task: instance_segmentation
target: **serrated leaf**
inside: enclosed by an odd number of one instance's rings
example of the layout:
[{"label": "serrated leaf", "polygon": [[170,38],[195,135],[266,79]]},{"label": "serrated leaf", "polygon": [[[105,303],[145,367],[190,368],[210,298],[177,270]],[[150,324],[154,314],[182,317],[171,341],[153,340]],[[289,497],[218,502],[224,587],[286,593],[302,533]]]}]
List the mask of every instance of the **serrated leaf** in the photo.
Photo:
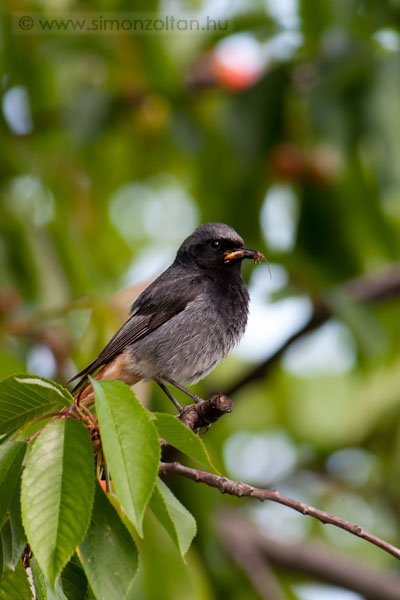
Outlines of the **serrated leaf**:
[{"label": "serrated leaf", "polygon": [[144,511],[151,497],[157,477],[160,458],[160,447],[157,430],[147,410],[142,406],[128,386],[118,381],[91,381],[95,391],[97,412],[103,449],[116,494],[126,514],[136,527],[140,535],[142,535],[142,523]]},{"label": "serrated leaf", "polygon": [[36,596],[36,600],[48,600],[47,587],[45,579],[42,571],[41,570],[35,557],[32,557],[30,564],[33,582],[35,590]]},{"label": "serrated leaf", "polygon": [[79,547],[79,555],[90,585],[95,595],[98,600],[109,600],[114,597],[120,600],[133,600],[132,589],[133,582],[136,576],[138,567],[138,551],[136,545],[124,524],[100,487],[96,485],[95,500],[90,527],[85,538]]},{"label": "serrated leaf", "polygon": [[56,383],[39,376],[27,374],[21,374],[19,375],[14,375],[0,382],[0,434],[13,432],[29,423],[34,419],[45,414],[50,411],[60,409],[73,403],[73,399],[70,393],[60,385]]},{"label": "serrated leaf", "polygon": [[169,534],[177,547],[183,558],[189,548],[197,530],[196,521],[189,511],[183,506],[161,479],[157,479],[157,484],[154,490],[150,505],[153,512]]},{"label": "serrated leaf", "polygon": [[50,585],[46,580],[42,571],[40,568],[38,563],[34,556],[33,556],[30,562],[33,583],[35,588],[36,600],[71,600],[65,595],[59,578],[56,583],[55,589],[52,589]]},{"label": "serrated leaf", "polygon": [[47,580],[53,587],[57,577],[86,533],[89,523],[94,494],[94,463],[92,447],[89,433],[80,421],[70,418],[50,422],[35,441],[27,459],[22,479],[21,499],[23,523],[29,543]]},{"label": "serrated leaf", "polygon": [[23,459],[25,455],[27,445],[23,442],[16,442],[8,441],[0,446],[0,527],[5,517],[18,480],[21,472]]},{"label": "serrated leaf", "polygon": [[218,472],[212,462],[202,440],[191,430],[178,419],[172,415],[164,413],[156,412],[152,414],[156,417],[156,424],[160,437],[169,442],[167,443],[216,472]]},{"label": "serrated leaf", "polygon": [[32,594],[26,571],[21,561],[19,561],[15,569],[16,570],[8,570],[3,576],[0,581],[0,600],[32,600]]}]

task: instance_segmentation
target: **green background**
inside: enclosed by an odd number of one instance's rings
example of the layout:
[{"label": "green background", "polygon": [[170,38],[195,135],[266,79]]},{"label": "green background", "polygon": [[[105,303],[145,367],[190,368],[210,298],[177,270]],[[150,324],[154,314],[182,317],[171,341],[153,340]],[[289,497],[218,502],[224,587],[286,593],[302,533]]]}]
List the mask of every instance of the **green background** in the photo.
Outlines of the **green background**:
[{"label": "green background", "polygon": [[[327,323],[289,347],[264,375],[233,392],[234,412],[217,422],[203,440],[225,474],[262,487],[269,486],[358,524],[399,546],[400,458],[400,310],[397,294],[374,303],[356,301],[343,287],[349,279],[363,277],[370,287],[393,284],[400,275],[400,4],[398,0],[244,1],[240,4],[191,2],[133,3],[112,1],[83,3],[60,2],[10,3],[2,11],[1,47],[0,202],[0,377],[27,370],[64,382],[94,358],[125,318],[130,303],[150,280],[170,263],[181,241],[200,223],[220,220],[233,226],[250,246],[266,254],[271,266],[272,280],[265,265],[244,267],[252,298],[248,335],[240,347],[195,390],[201,395],[230,390],[306,323],[315,306],[326,303],[331,315]],[[185,568],[156,523],[148,519],[149,543],[136,594],[144,598],[260,598],[224,544],[218,524],[229,506],[249,517],[269,539],[298,544],[316,540],[364,563],[399,570],[395,560],[376,548],[341,531],[318,524],[283,507],[223,497],[216,491],[181,480],[172,483],[175,492],[197,519],[199,532]],[[68,20],[85,10],[90,18],[165,18],[198,19],[202,28],[208,16],[221,25],[218,30],[131,33],[109,32],[40,31],[39,18]],[[280,583],[282,598],[349,598],[342,591],[315,587],[320,580],[277,564],[269,575]],[[160,392],[150,385],[138,392],[151,409],[172,410]],[[35,18],[35,32],[22,31],[18,20],[23,13]]]}]

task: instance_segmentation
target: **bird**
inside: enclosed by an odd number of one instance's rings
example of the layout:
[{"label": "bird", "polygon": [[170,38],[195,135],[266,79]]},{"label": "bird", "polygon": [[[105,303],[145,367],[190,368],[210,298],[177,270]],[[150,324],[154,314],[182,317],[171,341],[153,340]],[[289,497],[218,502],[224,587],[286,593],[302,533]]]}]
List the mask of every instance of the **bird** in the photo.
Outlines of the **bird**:
[{"label": "bird", "polygon": [[259,251],[247,248],[241,236],[227,224],[214,222],[201,225],[179,246],[174,262],[141,293],[131,306],[130,316],[95,359],[69,381],[79,380],[72,391],[78,401],[90,402],[95,396],[88,376],[101,380],[119,380],[131,386],[142,380],[156,382],[177,406],[179,405],[165,384],[170,384],[186,393],[197,402],[199,397],[185,388],[203,379],[224,359],[244,334],[248,318],[249,306],[249,293],[240,271],[243,259],[252,259],[256,264],[266,257]]}]

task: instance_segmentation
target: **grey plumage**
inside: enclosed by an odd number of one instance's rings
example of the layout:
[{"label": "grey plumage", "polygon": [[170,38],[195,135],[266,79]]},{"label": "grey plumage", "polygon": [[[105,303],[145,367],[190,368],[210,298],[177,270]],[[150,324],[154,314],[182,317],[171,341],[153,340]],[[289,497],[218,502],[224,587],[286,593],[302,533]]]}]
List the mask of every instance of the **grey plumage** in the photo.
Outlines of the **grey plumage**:
[{"label": "grey plumage", "polygon": [[[96,360],[74,378],[82,377],[75,390],[87,383],[87,376],[96,372],[99,367],[109,364],[122,354],[124,355],[124,369],[143,379],[160,381],[165,377],[184,385],[196,382],[209,373],[228,353],[242,337],[247,323],[249,295],[241,274],[241,263],[243,258],[259,259],[262,255],[256,251],[245,249],[243,239],[229,226],[221,223],[209,223],[199,227],[180,246],[174,263],[143,291],[131,307],[131,316],[105,347]],[[120,379],[129,381],[129,375]]]}]

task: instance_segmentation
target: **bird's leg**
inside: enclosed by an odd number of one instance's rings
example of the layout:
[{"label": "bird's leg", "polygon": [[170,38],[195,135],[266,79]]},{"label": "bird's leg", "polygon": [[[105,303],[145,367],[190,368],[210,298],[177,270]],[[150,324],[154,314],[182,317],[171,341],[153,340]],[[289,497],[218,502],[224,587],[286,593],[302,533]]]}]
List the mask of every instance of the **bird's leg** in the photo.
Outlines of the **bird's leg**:
[{"label": "bird's leg", "polygon": [[163,380],[180,390],[191,398],[195,403],[202,401],[202,398],[201,398],[195,394],[186,389],[186,388],[175,381],[169,378],[163,376]]},{"label": "bird's leg", "polygon": [[182,407],[165,385],[161,382],[157,381],[157,382],[160,387],[172,402],[176,408],[180,411],[182,411]]}]

